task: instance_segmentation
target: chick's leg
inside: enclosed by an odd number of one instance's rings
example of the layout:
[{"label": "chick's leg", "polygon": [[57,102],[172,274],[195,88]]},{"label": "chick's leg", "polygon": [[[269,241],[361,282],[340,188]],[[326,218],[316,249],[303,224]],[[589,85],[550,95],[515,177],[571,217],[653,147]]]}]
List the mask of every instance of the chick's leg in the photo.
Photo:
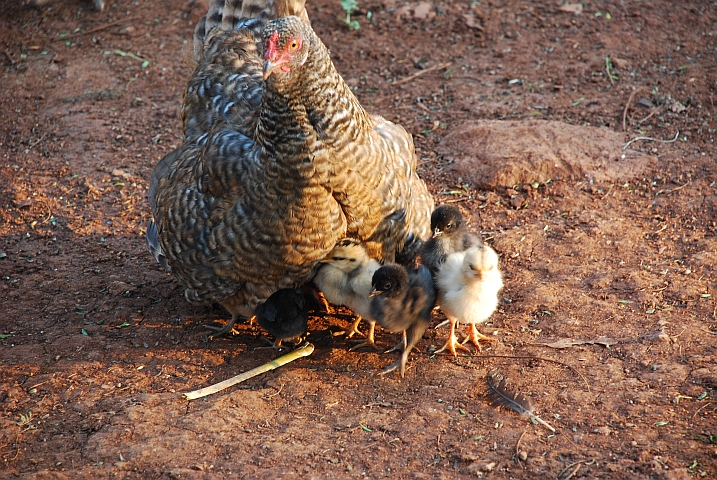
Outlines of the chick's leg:
[{"label": "chick's leg", "polygon": [[351,327],[346,335],[346,338],[350,338],[357,334],[361,336],[363,336],[363,335],[358,328],[359,325],[362,320],[362,316],[357,316]]},{"label": "chick's leg", "polygon": [[448,351],[455,356],[457,357],[456,348],[464,350],[470,352],[468,348],[458,342],[455,332],[457,321],[456,319],[449,319],[450,326],[450,330],[448,338],[444,346],[434,352],[437,353],[441,353],[447,350]]},{"label": "chick's leg", "polygon": [[430,323],[418,320],[403,332],[403,343],[405,346],[399,360],[388,366],[381,371],[379,375],[384,375],[394,370],[398,370],[402,378],[404,378],[408,358],[411,351],[421,338],[428,327]]},{"label": "chick's leg", "polygon": [[479,343],[479,340],[493,341],[493,338],[484,335],[479,332],[478,331],[475,324],[471,322],[467,336],[462,343],[463,345],[469,340],[474,344],[479,352],[483,350],[482,349]]},{"label": "chick's leg", "polygon": [[[366,340],[356,345],[349,349],[349,351],[353,351],[359,348],[368,346],[374,348],[376,348],[374,335],[375,331],[375,322],[369,321],[369,330],[366,336]],[[361,318],[359,316],[359,321]]]}]

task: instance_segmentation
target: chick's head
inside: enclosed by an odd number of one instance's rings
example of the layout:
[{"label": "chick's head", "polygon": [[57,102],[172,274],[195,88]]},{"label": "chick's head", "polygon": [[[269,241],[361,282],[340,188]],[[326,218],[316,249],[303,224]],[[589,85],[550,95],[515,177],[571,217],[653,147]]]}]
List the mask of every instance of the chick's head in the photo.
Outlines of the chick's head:
[{"label": "chick's head", "polygon": [[499,260],[495,251],[490,247],[486,245],[472,247],[466,251],[464,259],[464,271],[467,278],[474,277],[479,282],[492,273],[498,273],[498,266]]},{"label": "chick's head", "polygon": [[450,236],[458,232],[464,231],[464,219],[462,214],[458,208],[452,205],[442,205],[434,210],[431,216],[431,229],[433,237],[442,236]]},{"label": "chick's head", "polygon": [[345,272],[348,272],[365,263],[370,260],[363,244],[359,240],[348,238],[344,238],[338,242],[332,251],[322,262],[329,264]]},{"label": "chick's head", "polygon": [[369,297],[380,295],[387,298],[391,298],[401,295],[408,284],[409,278],[405,268],[395,264],[390,264],[383,266],[374,272],[372,279],[372,290]]}]

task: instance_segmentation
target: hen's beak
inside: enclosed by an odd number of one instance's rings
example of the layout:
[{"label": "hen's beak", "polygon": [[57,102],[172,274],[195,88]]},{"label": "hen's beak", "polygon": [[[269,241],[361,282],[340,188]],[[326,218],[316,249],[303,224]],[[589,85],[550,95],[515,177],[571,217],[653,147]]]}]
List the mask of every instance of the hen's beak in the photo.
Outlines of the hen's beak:
[{"label": "hen's beak", "polygon": [[273,72],[278,66],[278,64],[277,63],[273,63],[269,60],[265,60],[264,64],[263,65],[263,80],[266,81]]}]

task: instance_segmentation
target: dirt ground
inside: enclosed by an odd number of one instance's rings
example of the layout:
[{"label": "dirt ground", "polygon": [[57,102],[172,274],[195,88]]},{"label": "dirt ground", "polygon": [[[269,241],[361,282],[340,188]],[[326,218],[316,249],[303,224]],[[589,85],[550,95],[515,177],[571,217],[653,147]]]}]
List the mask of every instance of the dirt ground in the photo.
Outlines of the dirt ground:
[{"label": "dirt ground", "polygon": [[[358,31],[346,29],[339,0],[309,2],[308,13],[339,69],[368,110],[402,124],[415,136],[421,171],[438,203],[455,202],[471,219],[470,226],[499,252],[505,281],[499,309],[480,331],[494,337],[477,356],[448,357],[431,353],[445,341],[446,329],[429,329],[410,359],[406,377],[376,375],[395,356],[371,351],[349,351],[351,343],[336,333],[350,325],[346,318],[310,318],[310,338],[317,350],[310,356],[205,399],[188,403],[180,394],[223,380],[277,357],[257,326],[239,325],[239,335],[209,341],[204,325],[229,320],[222,308],[189,306],[178,283],[159,268],[146,250],[143,231],[150,215],[146,195],[152,166],[181,141],[179,114],[182,91],[191,71],[182,57],[205,5],[184,0],[110,0],[101,14],[86,0],[58,1],[38,9],[5,0],[1,2],[0,234],[0,477],[7,478],[517,478],[717,478],[717,171],[714,140],[717,127],[717,9],[712,1],[621,0],[565,5],[562,1],[474,0],[411,3],[394,0],[359,0]],[[485,396],[485,374],[497,368],[556,431],[490,405]],[[379,331],[378,345],[392,346],[397,336]]]}]

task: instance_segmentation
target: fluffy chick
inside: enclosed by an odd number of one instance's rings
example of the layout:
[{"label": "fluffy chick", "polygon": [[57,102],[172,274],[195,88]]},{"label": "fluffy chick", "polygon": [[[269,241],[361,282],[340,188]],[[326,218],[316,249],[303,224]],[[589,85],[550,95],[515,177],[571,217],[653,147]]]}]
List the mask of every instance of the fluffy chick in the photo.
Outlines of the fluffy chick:
[{"label": "fluffy chick", "polygon": [[469,339],[480,350],[479,339],[492,340],[477,331],[476,324],[483,323],[490,317],[497,307],[498,301],[497,295],[503,284],[498,257],[495,251],[487,245],[472,247],[465,251],[450,254],[440,268],[436,278],[438,293],[438,304],[450,322],[450,332],[446,344],[435,353],[447,350],[455,356],[457,348],[468,350],[465,346],[457,342],[455,334],[456,325],[460,322],[470,324],[469,333],[463,344]]},{"label": "fluffy chick", "polygon": [[374,274],[372,279],[371,304],[371,313],[376,322],[389,331],[396,333],[403,332],[403,350],[399,360],[385,368],[380,374],[384,374],[399,369],[401,377],[404,377],[406,363],[411,350],[421,338],[430,323],[432,311],[436,301],[436,291],[430,271],[421,264],[417,269],[410,269],[394,264],[388,264],[378,269]]},{"label": "fluffy chick", "polygon": [[308,323],[308,311],[317,307],[318,303],[300,289],[281,289],[272,294],[267,300],[257,306],[255,313],[258,324],[269,333],[275,337],[274,347],[280,348],[282,341],[296,340],[297,344],[307,331]]},{"label": "fluffy chick", "polygon": [[340,240],[330,254],[323,261],[324,265],[319,270],[314,278],[314,282],[331,304],[346,306],[358,315],[347,336],[350,337],[359,332],[358,325],[362,319],[366,320],[370,326],[366,341],[354,346],[352,350],[365,346],[374,346],[375,321],[371,313],[369,295],[371,291],[371,281],[374,273],[381,266],[378,261],[370,258],[363,244],[355,239],[345,238]]},{"label": "fluffy chick", "polygon": [[421,253],[421,263],[427,267],[435,278],[441,265],[445,262],[447,256],[453,253],[466,250],[475,245],[482,245],[481,239],[467,231],[464,217],[458,208],[453,205],[442,205],[435,209],[431,216],[431,225],[432,237],[423,245]]}]

